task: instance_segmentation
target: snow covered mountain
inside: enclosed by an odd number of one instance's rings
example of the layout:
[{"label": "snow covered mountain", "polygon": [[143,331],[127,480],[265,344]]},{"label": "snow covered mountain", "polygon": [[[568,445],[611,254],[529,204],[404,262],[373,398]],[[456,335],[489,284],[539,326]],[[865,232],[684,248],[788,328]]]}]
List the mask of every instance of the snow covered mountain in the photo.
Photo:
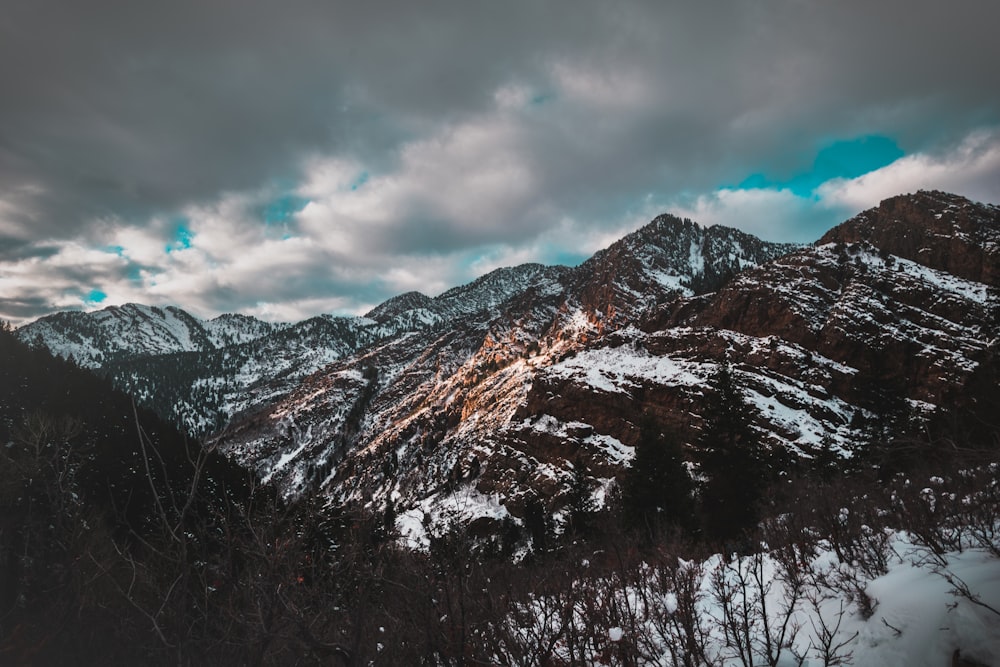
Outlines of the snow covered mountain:
[{"label": "snow covered mountain", "polygon": [[[750,409],[753,427],[773,450],[808,458],[827,450],[847,457],[877,429],[904,431],[910,419],[925,419],[965,405],[978,387],[990,387],[1000,375],[997,351],[1000,316],[996,267],[1000,257],[1000,210],[937,192],[893,198],[830,232],[817,246],[795,250],[761,245],[772,257],[753,255],[752,239],[664,216],[573,270],[564,270],[510,298],[499,311],[462,317],[428,332],[393,336],[336,362],[304,380],[291,394],[235,423],[217,438],[219,445],[292,495],[318,489],[340,499],[395,505],[401,528],[419,538],[423,517],[446,511],[469,520],[521,517],[527,499],[540,496],[555,511],[564,504],[572,476],[583,470],[598,501],[631,459],[642,419],[649,416],[672,428],[689,449],[695,446],[706,414],[716,399],[709,382],[723,364],[729,367]],[[925,251],[930,221],[950,243],[945,254]],[[726,283],[727,273],[748,268]]]},{"label": "snow covered mountain", "polygon": [[557,513],[565,504],[572,479],[582,473],[598,503],[630,463],[643,419],[668,427],[691,453],[717,397],[711,381],[723,366],[729,370],[750,410],[747,418],[766,445],[792,459],[851,454],[872,437],[903,436],[911,423],[928,424],[958,410],[981,409],[1000,381],[1000,209],[934,191],[892,198],[838,226],[812,247],[771,244],[725,227],[707,227],[664,215],[576,267],[528,265],[499,270],[433,298],[412,291],[389,300],[360,318],[317,317],[295,325],[277,326],[233,318],[244,337],[224,335],[172,309],[132,316],[136,330],[117,324],[100,336],[69,324],[102,315],[61,314],[21,329],[18,335],[97,366],[141,399],[195,432],[218,431],[211,441],[290,496],[318,492],[339,500],[357,500],[377,511],[392,503],[400,530],[419,542],[425,518],[445,513],[474,522],[522,517],[527,502],[537,498]]},{"label": "snow covered mountain", "polygon": [[[435,330],[468,328],[479,336],[482,323],[509,318],[509,308],[542,308],[531,316],[534,328],[520,333],[526,346],[548,326],[556,308],[563,307],[564,313],[588,303],[589,318],[633,316],[659,299],[703,288],[745,266],[756,265],[794,247],[765,243],[735,230],[719,227],[706,229],[670,216],[662,216],[577,268],[531,264],[499,269],[433,298],[414,292],[392,298],[360,318],[320,316],[295,324],[271,324],[241,315],[227,315],[205,322],[177,308],[157,308],[132,304],[91,313],[67,312],[43,318],[17,331],[25,341],[110,376],[115,384],[193,434],[205,434],[222,428],[233,415],[254,410],[292,392],[301,380],[328,364],[403,334],[421,333],[413,343],[417,348],[432,341]],[[645,291],[636,287],[649,282]]]},{"label": "snow covered mountain", "polygon": [[43,347],[64,358],[72,357],[82,367],[97,368],[110,363],[156,355],[211,350],[250,341],[281,330],[285,325],[267,323],[248,316],[227,314],[208,321],[201,320],[176,307],[160,308],[129,303],[122,306],[112,306],[96,312],[61,312],[42,318],[19,329],[18,337],[37,347]]}]

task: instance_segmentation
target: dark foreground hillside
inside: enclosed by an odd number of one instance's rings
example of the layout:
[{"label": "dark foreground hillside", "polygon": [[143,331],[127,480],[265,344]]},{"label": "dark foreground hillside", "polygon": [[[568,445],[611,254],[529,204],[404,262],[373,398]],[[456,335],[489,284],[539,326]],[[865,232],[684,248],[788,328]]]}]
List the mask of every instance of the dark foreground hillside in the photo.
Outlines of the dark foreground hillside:
[{"label": "dark foreground hillside", "polygon": [[218,519],[235,503],[245,503],[252,486],[248,473],[224,459],[209,453],[146,410],[136,410],[131,399],[97,377],[43,351],[28,349],[4,325],[0,331],[0,664],[108,664],[108,660],[132,662],[144,657],[162,632],[155,612],[179,595],[193,569],[215,546],[208,537],[219,533]]},{"label": "dark foreground hillside", "polygon": [[[809,249],[764,248],[751,239],[663,215],[575,270],[528,265],[497,272],[434,299],[411,294],[336,327],[369,331],[370,339],[333,336],[351,349],[327,348],[330,319],[271,332],[241,321],[212,324],[222,347],[140,359],[149,383],[174,387],[161,395],[174,422],[220,387],[249,409],[207,448],[178,434],[100,380],[0,332],[0,664],[359,665],[677,665],[691,666],[1000,665],[1000,209],[936,191],[892,198],[842,224]],[[208,323],[138,306],[93,315],[99,322],[141,323],[97,342],[140,340],[161,350],[163,332]],[[240,383],[216,382],[210,358],[252,362]],[[97,355],[69,325],[84,318],[62,318],[59,349]],[[301,377],[282,364],[306,358],[319,369]],[[253,378],[281,380],[268,390]]]},{"label": "dark foreground hillside", "polygon": [[[141,412],[138,429],[130,401],[68,365],[22,347],[6,331],[0,334],[4,436],[0,477],[2,583],[0,587],[0,663],[15,665],[565,665],[948,664],[958,654],[970,665],[994,665],[1000,653],[1000,484],[998,480],[997,424],[977,414],[977,429],[893,444],[911,453],[889,469],[875,456],[845,467],[831,459],[772,476],[770,460],[748,458],[742,465],[757,466],[759,486],[733,496],[748,507],[722,503],[703,486],[692,496],[667,433],[647,422],[631,473],[599,513],[585,492],[571,498],[568,522],[560,535],[539,508],[497,533],[483,534],[459,521],[429,527],[426,551],[400,548],[392,512],[375,516],[305,500],[290,508]],[[735,437],[732,421],[719,412],[713,437]],[[917,615],[906,595],[920,597]]]}]

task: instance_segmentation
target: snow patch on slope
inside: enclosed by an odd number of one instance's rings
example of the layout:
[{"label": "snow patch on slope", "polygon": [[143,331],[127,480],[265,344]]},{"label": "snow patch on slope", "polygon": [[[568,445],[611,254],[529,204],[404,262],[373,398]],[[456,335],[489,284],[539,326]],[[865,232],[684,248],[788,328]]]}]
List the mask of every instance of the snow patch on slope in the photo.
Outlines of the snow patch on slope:
[{"label": "snow patch on slope", "polygon": [[582,381],[593,388],[606,393],[617,393],[626,394],[644,381],[670,386],[687,386],[703,384],[715,368],[716,364],[666,356],[654,356],[644,349],[627,346],[585,350],[544,370],[546,374],[554,378]]},{"label": "snow patch on slope", "polygon": [[435,494],[421,500],[412,508],[400,513],[396,518],[395,526],[405,544],[412,549],[425,550],[429,548],[431,535],[446,531],[455,521],[467,524],[473,520],[487,518],[498,521],[509,519],[514,520],[495,494],[486,495],[469,486],[464,486],[450,493]]}]

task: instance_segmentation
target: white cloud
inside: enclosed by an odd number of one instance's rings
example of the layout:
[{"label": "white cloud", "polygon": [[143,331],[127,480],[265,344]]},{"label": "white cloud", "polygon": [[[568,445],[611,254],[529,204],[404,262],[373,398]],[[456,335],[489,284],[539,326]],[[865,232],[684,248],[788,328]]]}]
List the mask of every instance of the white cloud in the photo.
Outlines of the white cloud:
[{"label": "white cloud", "polygon": [[404,151],[404,174],[415,181],[415,186],[422,192],[444,195],[438,200],[436,208],[457,221],[465,222],[484,213],[495,220],[502,219],[508,211],[517,207],[535,192],[532,187],[534,179],[530,165],[519,150],[523,137],[518,127],[500,118],[486,118],[478,122],[468,123],[448,131],[442,136],[408,146]]},{"label": "white cloud", "polygon": [[99,288],[107,292],[107,287],[116,285],[120,274],[127,264],[125,259],[112,253],[101,251],[75,241],[51,241],[45,244],[54,249],[54,253],[41,257],[32,257],[6,263],[0,276],[0,292],[10,299],[43,299],[58,308],[76,309],[85,305],[87,295],[91,289]]},{"label": "white cloud", "polygon": [[154,224],[148,227],[128,226],[113,227],[106,239],[107,245],[121,247],[125,256],[132,261],[145,266],[155,266],[162,262],[167,242],[167,235],[160,230],[160,225]]},{"label": "white cloud", "polygon": [[363,168],[357,161],[339,156],[329,156],[313,155],[304,161],[303,169],[305,176],[304,182],[297,188],[298,194],[311,199],[319,199],[330,196],[336,193],[346,193],[351,191],[352,186],[356,184],[364,172]]},{"label": "white cloud", "polygon": [[[392,167],[378,174],[368,174],[360,163],[338,157],[314,158],[305,163],[306,180],[297,192],[311,201],[295,218],[301,229],[330,251],[356,261],[363,260],[360,254],[402,253],[471,245],[510,236],[512,226],[524,225],[525,211],[537,201],[540,176],[523,148],[529,139],[526,128],[507,115],[506,108],[525,95],[514,88],[497,90],[496,109],[439,128],[432,135],[403,144]],[[423,235],[412,230],[423,226]]]},{"label": "white cloud", "polygon": [[320,313],[339,313],[352,312],[359,315],[371,309],[367,306],[359,307],[348,298],[344,297],[330,297],[328,298],[309,298],[297,299],[279,302],[269,301],[262,301],[243,310],[243,314],[274,322],[297,322]]},{"label": "white cloud", "polygon": [[891,196],[923,189],[943,190],[968,197],[974,200],[992,203],[1000,203],[1000,129],[970,133],[957,147],[940,155],[919,153],[903,157],[884,167],[854,179],[835,179],[822,184],[816,192],[827,205],[857,210],[866,209]]},{"label": "white cloud", "polygon": [[830,219],[829,212],[816,206],[816,202],[798,196],[788,189],[742,189],[722,188],[710,193],[698,196],[693,202],[670,207],[672,214],[690,218],[703,225],[720,225],[736,228],[767,240],[780,241],[813,242],[830,226],[836,222]]}]

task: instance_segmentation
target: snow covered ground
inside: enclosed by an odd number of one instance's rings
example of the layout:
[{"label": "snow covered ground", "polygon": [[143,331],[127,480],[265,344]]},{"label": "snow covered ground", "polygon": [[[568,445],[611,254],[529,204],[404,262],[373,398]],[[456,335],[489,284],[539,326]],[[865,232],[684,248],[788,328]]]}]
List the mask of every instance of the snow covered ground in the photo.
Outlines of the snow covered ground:
[{"label": "snow covered ground", "polygon": [[[573,624],[587,629],[592,639],[580,641],[555,640],[552,664],[570,664],[571,658],[595,665],[678,665],[809,667],[840,665],[903,667],[950,667],[956,651],[973,665],[1000,666],[1000,558],[979,548],[933,556],[902,533],[891,533],[885,543],[890,557],[886,573],[869,580],[852,563],[840,563],[830,548],[819,550],[790,570],[786,556],[768,552],[740,558],[717,555],[701,563],[679,561],[676,567],[650,566],[628,584],[616,576],[578,580],[565,598],[537,597],[525,609],[517,633],[526,644],[558,632],[568,619],[552,610],[567,605],[575,610]],[[590,565],[582,561],[581,572]]]}]

